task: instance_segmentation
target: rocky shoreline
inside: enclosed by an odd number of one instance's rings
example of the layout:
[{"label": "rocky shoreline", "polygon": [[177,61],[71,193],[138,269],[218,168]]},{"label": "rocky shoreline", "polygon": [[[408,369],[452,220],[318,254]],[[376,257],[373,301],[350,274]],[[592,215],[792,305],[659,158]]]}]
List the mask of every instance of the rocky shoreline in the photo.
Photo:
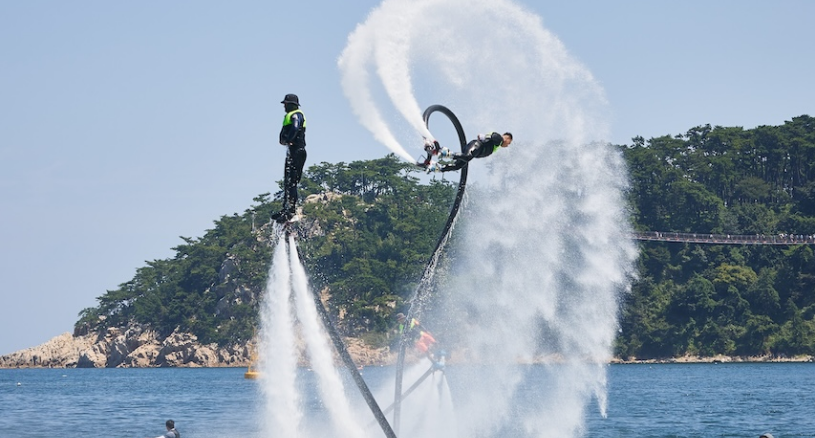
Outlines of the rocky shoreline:
[{"label": "rocky shoreline", "polygon": [[[201,344],[193,334],[176,332],[162,339],[153,331],[137,325],[125,328],[111,328],[104,332],[82,335],[62,334],[40,345],[0,357],[0,368],[118,368],[167,367],[246,367],[253,361],[255,345],[251,343],[221,347],[214,344]],[[792,357],[761,356],[757,357],[718,356],[710,357],[689,356],[674,358],[641,360],[634,358],[626,359],[612,358],[608,363],[619,364],[715,363],[766,362],[815,362],[815,357],[807,355]],[[368,346],[358,338],[345,338],[346,347],[355,363],[362,366],[388,365],[395,363],[395,355],[386,347],[376,348]],[[300,346],[300,365],[308,366],[303,346]],[[561,362],[556,358],[537,358],[534,363]]]},{"label": "rocky shoreline", "polygon": [[[247,367],[254,359],[255,343],[250,343],[220,347],[215,344],[200,344],[194,334],[175,332],[165,338],[161,338],[152,330],[135,325],[125,328],[111,328],[102,333],[94,333],[83,335],[73,335],[67,332],[39,345],[0,357],[0,368],[129,368],[152,367]],[[373,348],[366,346],[360,339],[346,338],[347,351],[358,365],[368,366],[394,362],[388,348]],[[300,348],[300,365],[307,365],[304,349]]]}]

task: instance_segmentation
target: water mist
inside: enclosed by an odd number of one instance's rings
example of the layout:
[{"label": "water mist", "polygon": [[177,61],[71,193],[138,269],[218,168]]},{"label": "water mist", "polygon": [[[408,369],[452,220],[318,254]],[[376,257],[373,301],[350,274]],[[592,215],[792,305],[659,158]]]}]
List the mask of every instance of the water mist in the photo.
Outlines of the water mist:
[{"label": "water mist", "polygon": [[284,237],[281,235],[276,245],[261,309],[261,326],[259,348],[260,372],[263,377],[262,388],[265,396],[264,427],[267,437],[273,432],[285,436],[299,436],[300,423],[302,418],[301,399],[296,386],[297,362],[294,326],[290,301],[291,291],[291,272]]},{"label": "water mist", "polygon": [[338,370],[334,366],[332,348],[329,344],[327,335],[322,327],[308,283],[306,274],[297,254],[296,244],[293,237],[289,237],[290,261],[292,269],[297,311],[301,321],[303,336],[307,345],[311,367],[318,376],[323,403],[329,412],[333,427],[332,435],[351,438],[360,438],[364,436],[358,420],[352,413]]},{"label": "water mist", "polygon": [[[560,41],[542,26],[541,18],[508,0],[386,0],[351,34],[339,62],[343,87],[355,112],[377,140],[408,161],[421,151],[421,136],[428,136],[421,122],[421,108],[440,102],[458,115],[469,137],[492,130],[513,132],[516,142],[487,158],[470,162],[469,203],[456,230],[455,249],[446,280],[437,291],[445,313],[432,316],[448,322],[449,334],[468,362],[484,365],[470,377],[465,372],[458,378],[471,381],[456,386],[455,405],[459,436],[499,436],[508,433],[529,436],[581,436],[586,408],[593,399],[604,415],[606,400],[606,369],[617,328],[619,298],[627,288],[637,250],[630,239],[623,193],[628,183],[622,157],[607,142],[607,104],[602,90],[586,68],[571,58]],[[520,410],[514,400],[525,379],[524,369],[513,364],[546,358],[553,383]],[[453,128],[439,123],[432,134]]]},{"label": "water mist", "polygon": [[[261,385],[264,395],[264,432],[266,436],[321,436],[327,433],[340,438],[362,438],[366,435],[359,423],[359,416],[352,409],[340,375],[334,365],[333,352],[316,307],[305,270],[299,259],[295,239],[291,237],[280,236],[275,247],[261,313],[260,356]],[[304,410],[305,396],[298,384],[299,344],[303,344],[319,388],[321,404],[327,413],[330,421],[324,425],[310,416],[306,425]],[[330,432],[322,429],[328,427]]]}]

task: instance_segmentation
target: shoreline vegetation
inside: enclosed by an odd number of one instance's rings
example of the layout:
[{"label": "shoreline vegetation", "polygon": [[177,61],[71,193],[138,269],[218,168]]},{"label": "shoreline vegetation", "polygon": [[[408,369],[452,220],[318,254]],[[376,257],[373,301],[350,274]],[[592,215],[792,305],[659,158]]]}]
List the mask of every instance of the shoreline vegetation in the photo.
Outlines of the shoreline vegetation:
[{"label": "shoreline vegetation", "polygon": [[728,356],[698,357],[699,356],[687,356],[665,359],[653,359],[631,360],[613,359],[608,363],[613,364],[682,364],[705,363],[810,363],[815,362],[815,357],[808,355],[799,355],[801,356],[785,357],[764,356],[750,357]]}]

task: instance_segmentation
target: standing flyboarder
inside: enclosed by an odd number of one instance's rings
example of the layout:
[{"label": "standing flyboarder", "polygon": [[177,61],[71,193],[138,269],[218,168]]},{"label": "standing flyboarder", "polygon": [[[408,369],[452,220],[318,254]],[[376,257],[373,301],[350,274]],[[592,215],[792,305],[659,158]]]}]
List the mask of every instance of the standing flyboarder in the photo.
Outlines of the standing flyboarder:
[{"label": "standing flyboarder", "polygon": [[286,113],[284,117],[283,124],[279,137],[280,144],[288,147],[285,163],[284,174],[284,190],[283,207],[281,211],[272,215],[272,219],[279,223],[284,223],[292,219],[295,214],[298,197],[297,187],[301,179],[303,168],[307,157],[305,136],[306,128],[306,122],[304,114],[299,108],[299,97],[294,94],[286,94],[282,102]]}]

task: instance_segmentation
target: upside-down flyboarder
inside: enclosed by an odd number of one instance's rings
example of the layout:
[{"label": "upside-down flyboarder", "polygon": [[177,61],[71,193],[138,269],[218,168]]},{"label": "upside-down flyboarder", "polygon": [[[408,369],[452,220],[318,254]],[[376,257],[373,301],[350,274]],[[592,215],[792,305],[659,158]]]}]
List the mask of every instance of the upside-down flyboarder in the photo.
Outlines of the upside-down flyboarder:
[{"label": "upside-down flyboarder", "polygon": [[[479,134],[476,139],[469,142],[466,146],[463,153],[452,153],[447,147],[441,147],[437,141],[433,140],[426,140],[424,148],[427,153],[427,157],[423,162],[417,163],[424,168],[427,173],[436,172],[445,172],[458,170],[465,166],[474,158],[483,158],[489,156],[499,149],[508,147],[513,142],[513,136],[510,132],[506,132],[502,135],[497,132],[493,132],[486,134]],[[451,158],[454,162],[443,165],[437,162],[432,161],[433,156],[437,156],[441,159]]]}]

